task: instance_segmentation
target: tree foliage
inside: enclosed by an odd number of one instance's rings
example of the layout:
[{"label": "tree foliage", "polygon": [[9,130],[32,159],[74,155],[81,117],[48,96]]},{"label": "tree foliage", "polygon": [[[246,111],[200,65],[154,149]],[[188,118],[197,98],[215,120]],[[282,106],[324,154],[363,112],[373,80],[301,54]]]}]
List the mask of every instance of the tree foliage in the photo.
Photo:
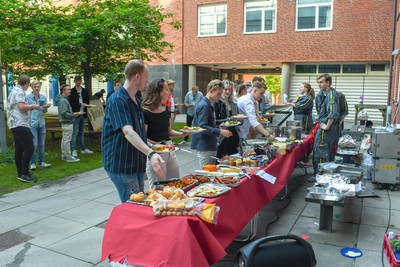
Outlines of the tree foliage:
[{"label": "tree foliage", "polygon": [[281,90],[281,75],[267,75],[265,78],[266,84],[271,94],[275,96],[280,94]]},{"label": "tree foliage", "polygon": [[[160,30],[166,18],[171,18],[173,14],[164,12],[163,8],[159,6],[152,6],[148,0],[81,0],[77,6],[56,6],[49,0],[36,1],[32,4],[27,0],[0,0],[0,44],[2,48],[2,57],[3,65],[17,73],[24,72],[36,77],[52,74],[63,75],[75,73],[84,75],[86,88],[91,90],[91,79],[93,75],[110,78],[122,71],[127,61],[134,58],[149,61],[156,58],[164,59],[162,55],[174,49],[171,44],[163,40],[165,34]],[[168,22],[178,29],[181,25],[176,22]]]}]

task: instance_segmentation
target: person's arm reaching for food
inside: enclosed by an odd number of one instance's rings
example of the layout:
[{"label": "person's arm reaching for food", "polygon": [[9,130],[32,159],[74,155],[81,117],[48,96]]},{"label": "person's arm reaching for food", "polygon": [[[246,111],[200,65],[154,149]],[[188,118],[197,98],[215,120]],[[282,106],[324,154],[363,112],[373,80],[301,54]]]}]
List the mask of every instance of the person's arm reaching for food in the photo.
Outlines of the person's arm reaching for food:
[{"label": "person's arm reaching for food", "polygon": [[[134,128],[130,125],[126,125],[122,127],[122,131],[126,139],[137,149],[146,155],[147,157],[153,152],[152,149],[145,144],[140,137],[133,129]],[[154,169],[158,176],[163,177],[163,172],[160,164],[164,162],[158,153],[154,153],[151,157],[150,159],[152,168]]]}]

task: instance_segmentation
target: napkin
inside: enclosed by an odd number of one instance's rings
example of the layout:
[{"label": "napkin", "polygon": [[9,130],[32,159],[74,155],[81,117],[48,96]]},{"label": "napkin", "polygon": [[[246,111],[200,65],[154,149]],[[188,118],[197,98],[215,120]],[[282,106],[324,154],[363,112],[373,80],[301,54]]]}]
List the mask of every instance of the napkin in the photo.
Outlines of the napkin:
[{"label": "napkin", "polygon": [[273,176],[269,174],[262,170],[261,170],[257,172],[257,175],[261,177],[263,179],[271,183],[272,184],[274,184],[276,180],[276,177]]}]

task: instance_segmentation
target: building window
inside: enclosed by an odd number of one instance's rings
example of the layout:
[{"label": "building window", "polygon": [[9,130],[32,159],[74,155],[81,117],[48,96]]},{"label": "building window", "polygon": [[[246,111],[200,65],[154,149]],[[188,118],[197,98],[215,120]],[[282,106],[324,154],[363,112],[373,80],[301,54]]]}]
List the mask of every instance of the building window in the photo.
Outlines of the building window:
[{"label": "building window", "polygon": [[317,65],[315,64],[316,65],[312,64],[314,65],[296,65],[296,73],[316,73],[317,71]]},{"label": "building window", "polygon": [[341,67],[341,65],[339,64],[320,64],[319,67],[319,73],[340,73]]},{"label": "building window", "polygon": [[332,4],[333,0],[297,0],[297,17],[296,30],[321,30],[332,29]]},{"label": "building window", "polygon": [[276,32],[276,0],[265,0],[261,1],[245,1],[245,33],[255,33],[272,32]]},{"label": "building window", "polygon": [[385,64],[371,64],[371,71],[385,71]]},{"label": "building window", "polygon": [[343,64],[343,73],[365,73],[366,71],[366,64]]},{"label": "building window", "polygon": [[217,5],[205,5],[199,6],[198,12],[199,14],[199,27],[198,25],[199,31],[198,36],[205,36],[226,35],[226,23],[227,11],[226,13],[227,8],[226,4],[219,4]]}]

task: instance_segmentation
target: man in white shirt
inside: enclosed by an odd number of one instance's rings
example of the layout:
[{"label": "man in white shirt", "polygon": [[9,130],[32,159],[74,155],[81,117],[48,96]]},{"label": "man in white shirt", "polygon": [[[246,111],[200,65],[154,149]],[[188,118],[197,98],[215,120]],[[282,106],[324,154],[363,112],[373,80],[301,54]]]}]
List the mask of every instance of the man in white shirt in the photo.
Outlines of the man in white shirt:
[{"label": "man in white shirt", "polygon": [[249,130],[250,132],[250,127],[256,130],[271,140],[276,138],[266,130],[265,130],[263,126],[257,119],[257,104],[262,98],[265,92],[265,84],[259,83],[261,82],[257,82],[253,84],[252,92],[243,96],[238,99],[238,108],[240,113],[248,116],[248,118],[244,120],[243,124],[239,128],[240,131],[239,134],[241,138],[248,138]]}]

